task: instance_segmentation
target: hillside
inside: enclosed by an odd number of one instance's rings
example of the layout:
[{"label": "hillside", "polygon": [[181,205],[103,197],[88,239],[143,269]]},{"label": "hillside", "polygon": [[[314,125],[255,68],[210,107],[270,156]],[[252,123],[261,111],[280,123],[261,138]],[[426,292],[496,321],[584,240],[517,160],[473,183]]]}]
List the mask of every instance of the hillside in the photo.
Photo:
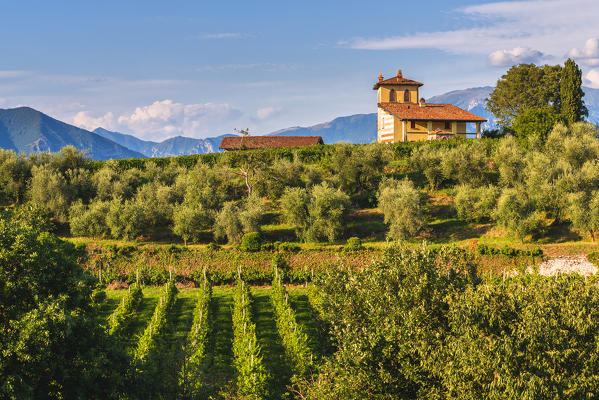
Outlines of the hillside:
[{"label": "hillside", "polygon": [[103,137],[83,129],[62,122],[29,107],[20,107],[12,109],[0,109],[0,147],[27,154],[37,152],[58,152],[63,146],[72,145],[81,150],[87,150],[89,156],[94,159],[101,160],[140,157],[144,156],[140,153],[132,150]]},{"label": "hillside", "polygon": [[165,157],[181,155],[200,154],[218,152],[218,148],[223,137],[230,136],[235,136],[229,134],[203,139],[199,139],[187,137],[179,136],[167,139],[161,142],[147,141],[138,138],[132,135],[111,131],[101,128],[97,128],[94,132],[99,135],[109,139],[121,145],[138,152],[148,157]]}]

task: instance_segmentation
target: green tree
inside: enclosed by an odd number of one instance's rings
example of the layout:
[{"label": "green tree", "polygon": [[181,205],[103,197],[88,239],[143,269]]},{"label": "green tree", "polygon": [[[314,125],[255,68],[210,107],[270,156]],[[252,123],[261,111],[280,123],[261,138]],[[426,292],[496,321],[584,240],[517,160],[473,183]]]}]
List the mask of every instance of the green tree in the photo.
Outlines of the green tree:
[{"label": "green tree", "polygon": [[444,180],[444,175],[442,165],[445,150],[441,148],[436,148],[426,145],[418,147],[413,150],[409,160],[409,164],[412,169],[422,172],[428,181],[430,189],[434,190],[438,188]]},{"label": "green tree", "polygon": [[550,106],[559,113],[561,103],[560,94],[560,83],[561,65],[551,66],[547,65],[539,66],[532,64],[520,64],[512,67],[498,80],[496,86],[487,99],[487,109],[492,112],[498,120],[498,124],[509,128],[516,117],[525,110]]},{"label": "green tree", "polygon": [[543,227],[543,219],[541,214],[537,210],[534,203],[522,188],[505,188],[500,195],[495,212],[495,218],[499,225],[506,229],[509,233],[523,240],[526,236],[539,234]]},{"label": "green tree", "polygon": [[392,179],[386,179],[381,182],[378,197],[379,207],[382,211],[384,215],[384,222],[389,225],[388,237],[397,240],[402,240],[410,238],[416,235],[421,230],[424,225],[425,219],[421,206],[422,200],[421,195],[410,180],[406,179],[399,181]]},{"label": "green tree", "polygon": [[[337,350],[320,370],[320,374],[309,387],[306,394],[309,399],[403,399],[444,398],[435,394],[440,390],[437,379],[431,370],[431,354],[438,349],[444,349],[444,342],[449,328],[447,316],[447,304],[450,298],[464,291],[475,277],[472,263],[464,252],[456,249],[442,248],[437,254],[426,246],[414,250],[393,246],[387,250],[381,259],[357,271],[333,270],[324,276],[317,279],[323,319],[331,326],[330,331]],[[447,362],[441,366],[450,369]]]},{"label": "green tree", "polygon": [[217,214],[214,226],[214,234],[217,239],[226,239],[231,243],[240,243],[244,233],[256,232],[260,232],[260,224],[264,214],[264,204],[262,199],[254,194],[239,202],[226,202],[220,212]]},{"label": "green tree", "polygon": [[120,199],[114,199],[110,204],[106,217],[106,221],[112,237],[119,239],[132,240],[136,238],[144,232],[148,226],[148,222],[142,206],[134,201],[126,199],[123,203]]},{"label": "green tree", "polygon": [[565,63],[561,73],[560,87],[561,109],[561,113],[568,124],[573,124],[571,123],[582,121],[585,116],[588,116],[588,110],[584,103],[583,99],[584,93],[582,89],[582,72],[574,60],[569,58]]},{"label": "green tree", "polygon": [[305,241],[313,241],[328,240],[330,243],[339,238],[344,229],[347,216],[349,211],[350,203],[349,196],[339,189],[334,189],[323,183],[312,188],[310,202],[308,206],[308,221],[302,230],[302,235]]},{"label": "green tree", "polygon": [[380,171],[392,160],[392,151],[390,147],[383,144],[371,144],[358,146],[349,144],[337,144],[328,167],[330,175],[329,181],[344,192],[351,196],[353,202],[362,205],[374,205],[376,201],[376,193],[381,177]]},{"label": "green tree", "polygon": [[468,185],[462,185],[457,188],[455,199],[455,205],[457,212],[459,218],[469,221],[484,221],[492,218],[497,202],[499,195],[499,189],[495,186],[491,185],[484,187],[475,188]]},{"label": "green tree", "polygon": [[532,136],[536,136],[544,141],[549,133],[560,119],[560,115],[553,107],[545,106],[547,107],[525,109],[513,119],[512,128],[518,138],[527,138]]},{"label": "green tree", "polygon": [[69,210],[69,222],[71,234],[77,236],[83,236],[102,237],[109,236],[110,230],[106,221],[106,217],[110,209],[110,202],[99,201],[95,201],[86,206],[79,200],[73,204]]},{"label": "green tree", "polygon": [[39,220],[40,213],[35,209],[30,208],[12,216],[7,213],[0,215],[0,302],[0,325],[3,333],[0,338],[0,396],[7,399],[29,399],[46,398],[51,399],[118,398],[124,389],[122,377],[127,365],[125,357],[119,358],[98,319],[98,311],[91,300],[93,280],[76,262],[76,252],[74,246],[43,230],[50,225]]},{"label": "green tree", "polygon": [[18,155],[13,151],[0,149],[0,202],[10,202],[21,203],[24,199],[26,191],[27,185],[31,177],[31,165],[23,154]]},{"label": "green tree", "polygon": [[568,214],[574,228],[589,234],[593,242],[595,241],[596,233],[599,232],[599,190],[596,190],[591,193],[579,192],[571,193],[568,198]]}]

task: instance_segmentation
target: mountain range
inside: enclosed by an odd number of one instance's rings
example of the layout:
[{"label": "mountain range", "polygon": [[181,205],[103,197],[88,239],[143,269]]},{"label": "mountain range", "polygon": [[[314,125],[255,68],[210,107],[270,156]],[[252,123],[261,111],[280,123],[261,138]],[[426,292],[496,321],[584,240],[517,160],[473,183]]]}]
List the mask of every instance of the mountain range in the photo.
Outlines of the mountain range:
[{"label": "mountain range", "polygon": [[21,107],[12,109],[0,109],[0,148],[13,150],[19,153],[50,152],[58,152],[63,146],[72,145],[79,149],[86,149],[90,158],[99,160],[125,158],[143,157],[142,154],[101,136],[88,131],[57,120],[29,107]]},{"label": "mountain range", "polygon": [[[133,135],[110,131],[100,127],[91,132],[62,122],[29,107],[21,107],[12,109],[0,109],[0,148],[10,149],[23,153],[40,152],[44,151],[55,152],[67,145],[72,145],[81,150],[86,150],[91,158],[99,160],[141,157],[159,157],[216,152],[223,137],[235,135],[228,134],[202,139],[178,136],[159,142],[143,140]],[[307,127],[292,127],[272,132],[267,135],[314,136],[321,136],[325,143],[347,142],[354,143],[368,143],[376,141],[376,112],[339,117],[327,122]],[[488,120],[483,125],[483,129],[491,129],[497,126],[492,114],[485,109],[485,100],[494,87],[487,86],[453,91],[429,98],[426,102],[453,104]],[[599,124],[599,89],[583,87],[585,94],[584,100],[589,111],[589,121]]]}]

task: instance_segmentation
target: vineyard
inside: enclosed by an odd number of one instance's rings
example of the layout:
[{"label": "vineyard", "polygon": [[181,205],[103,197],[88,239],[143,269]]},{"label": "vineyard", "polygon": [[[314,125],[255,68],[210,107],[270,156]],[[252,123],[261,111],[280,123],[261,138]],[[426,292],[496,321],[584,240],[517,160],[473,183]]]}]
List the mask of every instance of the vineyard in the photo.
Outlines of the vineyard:
[{"label": "vineyard", "polygon": [[308,290],[302,287],[288,290],[276,280],[273,288],[251,288],[240,279],[234,288],[219,286],[213,288],[204,280],[198,289],[178,289],[170,282],[163,287],[140,287],[133,285],[127,290],[107,290],[107,297],[102,306],[102,313],[110,332],[130,358],[130,384],[132,397],[147,398],[237,398],[270,399],[282,398],[295,379],[305,376],[319,357],[327,351],[323,333],[316,324],[314,311],[309,301]]}]

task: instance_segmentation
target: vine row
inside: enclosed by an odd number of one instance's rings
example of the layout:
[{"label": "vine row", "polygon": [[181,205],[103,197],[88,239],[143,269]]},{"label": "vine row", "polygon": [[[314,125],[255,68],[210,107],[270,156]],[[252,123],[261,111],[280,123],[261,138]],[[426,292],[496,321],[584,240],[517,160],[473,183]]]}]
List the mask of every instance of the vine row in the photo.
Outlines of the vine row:
[{"label": "vine row", "polygon": [[267,385],[269,377],[268,373],[262,362],[261,348],[257,341],[256,330],[255,325],[252,321],[252,314],[251,310],[252,300],[249,288],[241,279],[238,279],[234,292],[233,326],[234,332],[233,350],[235,359],[234,363],[237,370],[237,387],[239,396],[257,399],[262,399],[268,396],[268,389]]},{"label": "vine row", "polygon": [[308,338],[297,322],[294,311],[289,303],[287,291],[281,281],[281,276],[275,268],[275,278],[272,283],[271,296],[271,301],[275,310],[275,321],[285,352],[286,357],[294,375],[299,376],[305,376],[312,364],[313,358],[308,342]]},{"label": "vine row", "polygon": [[118,306],[108,319],[108,331],[110,335],[120,335],[130,320],[130,316],[137,310],[143,299],[143,292],[141,286],[138,284],[129,285],[129,290],[122,299]]},{"label": "vine row", "polygon": [[198,299],[194,310],[192,327],[189,332],[184,350],[185,357],[184,362],[179,378],[179,383],[186,397],[193,398],[200,397],[202,386],[202,375],[205,364],[206,346],[208,337],[210,330],[210,304],[212,296],[212,289],[210,283],[204,274]]},{"label": "vine row", "polygon": [[178,290],[172,280],[165,285],[164,291],[164,295],[159,297],[159,302],[156,307],[153,315],[138,343],[137,347],[134,354],[134,359],[143,362],[150,353],[156,346],[157,339],[163,336],[167,327],[167,317],[170,310],[174,304]]}]

